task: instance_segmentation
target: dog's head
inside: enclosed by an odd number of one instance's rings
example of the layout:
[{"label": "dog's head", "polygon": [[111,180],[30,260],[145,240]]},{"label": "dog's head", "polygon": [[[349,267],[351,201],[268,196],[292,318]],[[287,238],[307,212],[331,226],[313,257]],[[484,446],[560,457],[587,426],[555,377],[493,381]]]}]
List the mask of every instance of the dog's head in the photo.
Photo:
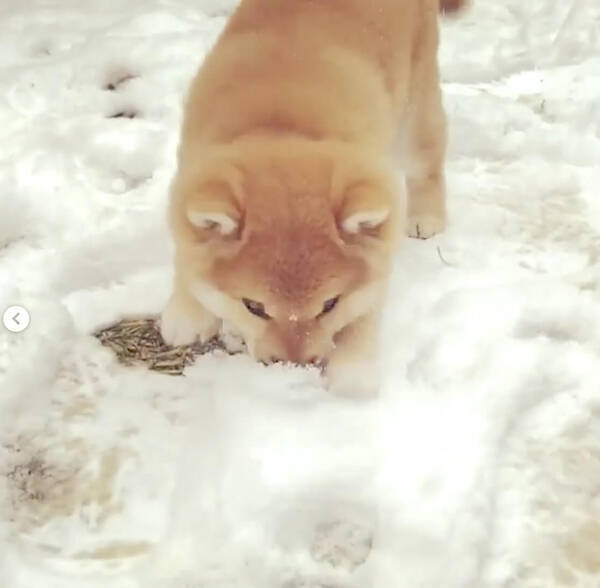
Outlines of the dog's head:
[{"label": "dog's head", "polygon": [[394,178],[366,155],[352,152],[349,147],[318,145],[290,140],[251,143],[225,148],[202,158],[202,168],[181,166],[173,191],[172,218],[180,265],[184,267],[193,295],[211,312],[233,324],[242,334],[252,355],[265,362],[281,360],[304,364],[323,362],[335,346],[336,336],[361,316],[376,310],[398,230],[399,202]]}]

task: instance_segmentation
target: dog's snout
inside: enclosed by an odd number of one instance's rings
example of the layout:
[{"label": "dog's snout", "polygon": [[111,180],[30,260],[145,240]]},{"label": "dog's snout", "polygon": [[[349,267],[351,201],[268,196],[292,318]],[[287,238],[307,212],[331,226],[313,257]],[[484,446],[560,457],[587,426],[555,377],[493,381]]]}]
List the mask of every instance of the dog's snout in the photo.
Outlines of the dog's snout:
[{"label": "dog's snout", "polygon": [[325,359],[317,355],[312,355],[308,358],[294,357],[282,357],[275,355],[271,355],[268,359],[263,361],[264,365],[268,365],[280,363],[288,363],[303,366],[311,366],[322,367],[325,363]]}]

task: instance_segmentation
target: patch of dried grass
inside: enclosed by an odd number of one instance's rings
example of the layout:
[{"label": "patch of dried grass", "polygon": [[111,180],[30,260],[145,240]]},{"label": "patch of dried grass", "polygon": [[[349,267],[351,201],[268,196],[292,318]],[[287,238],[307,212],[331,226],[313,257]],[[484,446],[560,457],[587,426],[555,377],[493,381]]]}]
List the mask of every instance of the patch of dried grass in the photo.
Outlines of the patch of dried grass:
[{"label": "patch of dried grass", "polygon": [[147,319],[125,319],[115,324],[100,330],[94,334],[102,344],[110,348],[116,355],[119,361],[125,365],[146,365],[149,369],[170,375],[181,375],[187,365],[191,365],[197,356],[212,352],[217,349],[226,350],[221,341],[215,338],[205,343],[197,342],[187,346],[170,347],[163,340],[160,334],[156,320],[152,318]]}]

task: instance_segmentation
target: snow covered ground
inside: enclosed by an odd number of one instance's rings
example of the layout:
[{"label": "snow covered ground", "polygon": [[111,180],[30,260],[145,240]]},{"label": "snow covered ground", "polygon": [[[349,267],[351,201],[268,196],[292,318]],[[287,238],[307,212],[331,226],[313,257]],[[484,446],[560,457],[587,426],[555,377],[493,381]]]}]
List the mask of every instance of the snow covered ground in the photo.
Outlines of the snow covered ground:
[{"label": "snow covered ground", "polygon": [[172,173],[182,97],[191,76],[223,26],[230,2],[181,0],[3,0],[0,5],[0,308],[19,303],[31,310],[31,327],[19,335],[0,330],[0,585],[4,588],[392,588],[598,588],[600,584],[600,62],[600,5],[597,0],[476,0],[469,14],[444,24],[441,59],[451,131],[448,176],[451,225],[445,234],[429,242],[406,241],[398,255],[384,329],[385,387],[377,400],[354,402],[328,397],[314,372],[257,365],[243,356],[205,355],[180,378],[121,366],[89,333],[122,317],[158,313],[169,292],[170,252],[164,221],[166,189]]}]

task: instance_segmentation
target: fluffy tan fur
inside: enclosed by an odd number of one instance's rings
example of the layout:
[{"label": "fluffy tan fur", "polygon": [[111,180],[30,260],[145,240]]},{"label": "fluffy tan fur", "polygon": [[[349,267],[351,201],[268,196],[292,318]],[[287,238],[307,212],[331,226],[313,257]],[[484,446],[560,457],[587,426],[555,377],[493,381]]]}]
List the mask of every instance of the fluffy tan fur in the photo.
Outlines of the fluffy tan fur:
[{"label": "fluffy tan fur", "polygon": [[[331,387],[346,393],[376,381],[374,373],[363,377],[376,356],[377,322],[385,286],[399,235],[406,229],[411,236],[426,238],[443,229],[446,220],[443,166],[446,132],[438,78],[437,58],[439,9],[457,9],[459,2],[425,0],[243,0],[193,82],[187,102],[178,157],[178,170],[172,186],[171,224],[176,246],[174,292],[162,317],[162,333],[168,343],[179,344],[215,335],[222,319],[231,323],[241,332],[253,357],[266,362],[327,363]],[[401,199],[402,187],[394,171],[399,166],[399,145],[407,155],[405,165],[408,206]]]}]

